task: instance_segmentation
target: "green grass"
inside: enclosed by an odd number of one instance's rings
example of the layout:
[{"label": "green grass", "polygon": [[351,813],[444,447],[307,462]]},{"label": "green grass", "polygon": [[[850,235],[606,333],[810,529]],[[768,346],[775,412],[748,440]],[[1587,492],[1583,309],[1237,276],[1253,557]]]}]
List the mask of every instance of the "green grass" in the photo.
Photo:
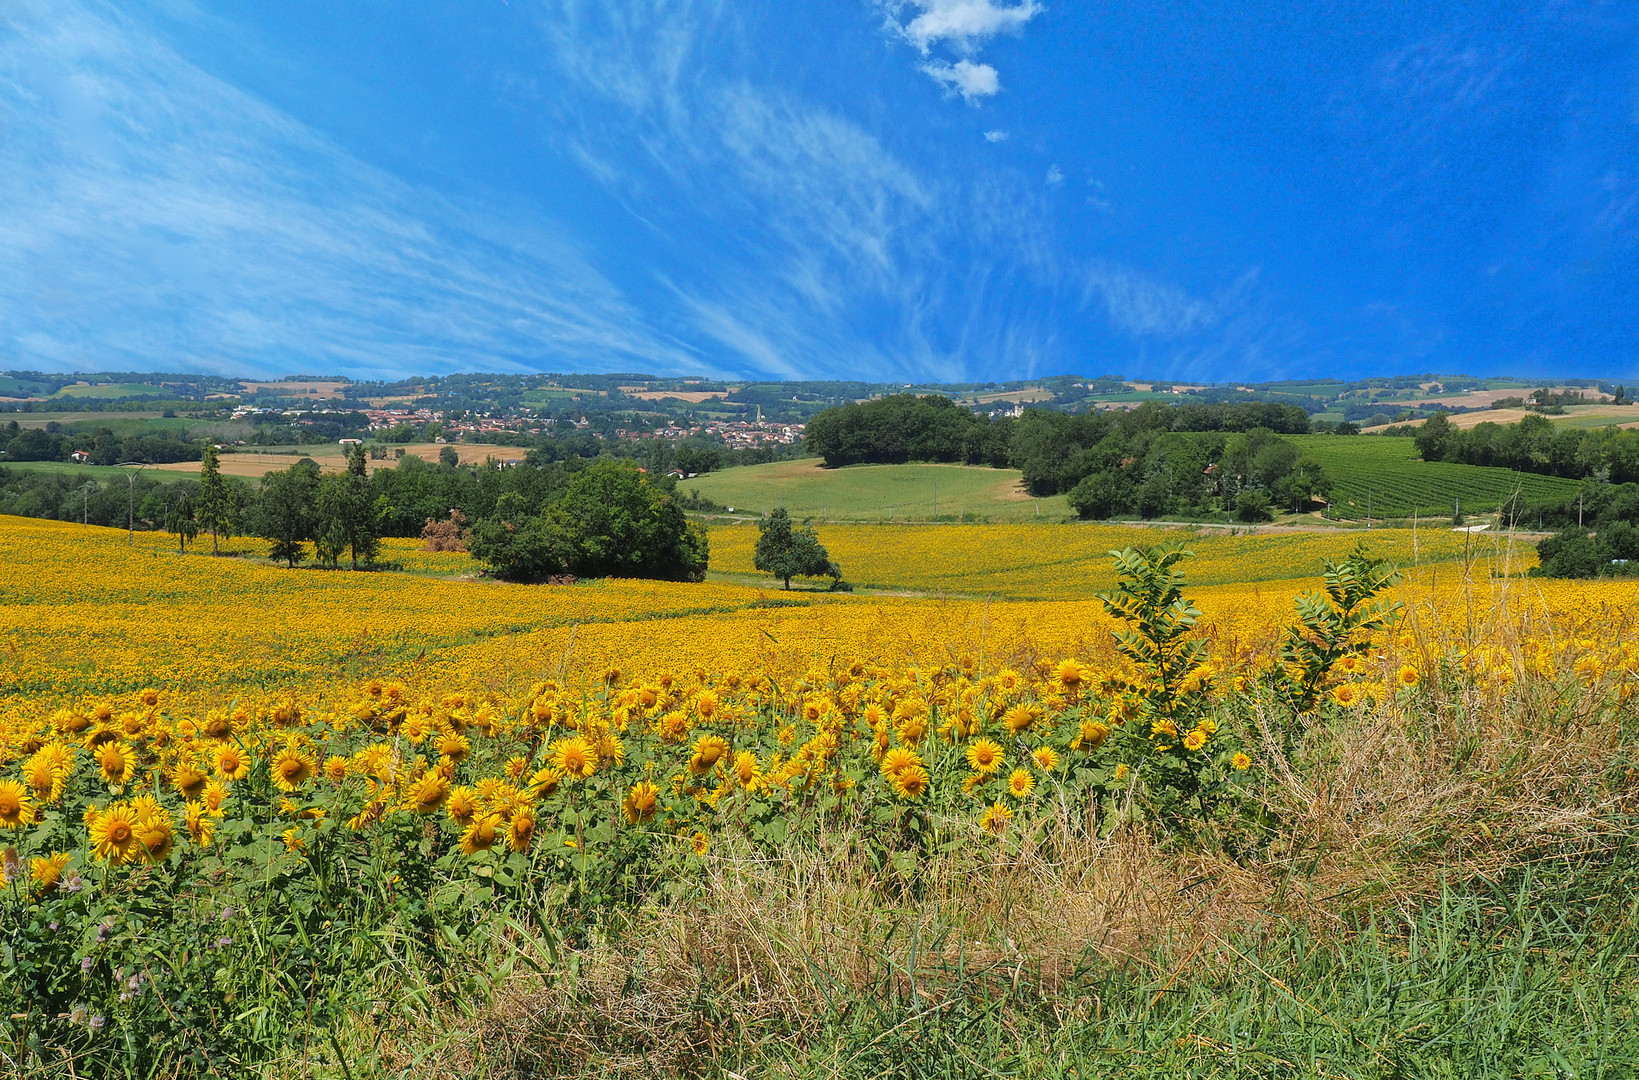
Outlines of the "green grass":
[{"label": "green grass", "polygon": [[737,467],[679,482],[679,492],[692,490],[740,512],[761,514],[783,504],[797,519],[876,521],[934,519],[936,498],[938,519],[996,521],[1061,520],[1070,513],[1063,495],[1035,500],[1021,494],[1019,471],[972,466],[923,464],[854,466],[825,470],[815,458],[764,465]]},{"label": "green grass", "polygon": [[[124,479],[133,470],[114,466],[103,466],[58,462],[16,462],[0,460],[0,467],[20,471],[67,474],[103,481],[113,478]],[[169,483],[187,479],[198,479],[197,472],[187,472],[149,467],[141,470],[142,475],[161,482]]]},{"label": "green grass", "polygon": [[1334,482],[1330,516],[1350,519],[1365,518],[1369,508],[1373,517],[1450,516],[1454,501],[1460,500],[1465,513],[1494,511],[1513,491],[1519,491],[1526,503],[1564,500],[1577,494],[1578,481],[1495,468],[1419,460],[1412,437],[1310,435],[1289,437],[1303,452],[1321,462]]}]

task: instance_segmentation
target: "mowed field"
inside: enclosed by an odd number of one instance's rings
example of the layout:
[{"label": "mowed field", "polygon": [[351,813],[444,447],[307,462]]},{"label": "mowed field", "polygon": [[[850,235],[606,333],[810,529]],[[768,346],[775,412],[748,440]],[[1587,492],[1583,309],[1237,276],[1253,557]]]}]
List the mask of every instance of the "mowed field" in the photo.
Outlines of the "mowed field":
[{"label": "mowed field", "polygon": [[680,492],[695,491],[737,511],[758,516],[782,505],[797,519],[872,521],[926,521],[935,519],[992,521],[1061,520],[1070,513],[1064,496],[1034,499],[1023,491],[1018,471],[973,466],[925,464],[851,466],[837,469],[825,469],[817,458],[732,468],[678,482]]},{"label": "mowed field", "polygon": [[[221,471],[227,475],[256,479],[268,472],[286,469],[302,457],[310,457],[326,472],[342,472],[346,466],[346,452],[338,443],[321,445],[281,448],[276,452],[241,451],[222,454],[220,460]],[[402,446],[406,453],[436,463],[446,445],[455,449],[462,464],[481,464],[491,457],[500,460],[522,460],[528,448],[479,444],[445,444],[423,443]],[[152,467],[158,469],[197,475],[200,467],[198,462],[182,462]],[[371,470],[394,467],[398,461],[390,453],[386,459],[368,461]]]},{"label": "mowed field", "polygon": [[1578,481],[1502,469],[1441,462],[1424,462],[1418,457],[1413,437],[1309,435],[1288,437],[1305,454],[1319,460],[1335,483],[1327,516],[1360,521],[1370,513],[1374,518],[1448,517],[1452,514],[1454,501],[1461,500],[1464,514],[1492,512],[1516,490],[1528,506],[1535,502],[1555,502],[1576,496]]}]

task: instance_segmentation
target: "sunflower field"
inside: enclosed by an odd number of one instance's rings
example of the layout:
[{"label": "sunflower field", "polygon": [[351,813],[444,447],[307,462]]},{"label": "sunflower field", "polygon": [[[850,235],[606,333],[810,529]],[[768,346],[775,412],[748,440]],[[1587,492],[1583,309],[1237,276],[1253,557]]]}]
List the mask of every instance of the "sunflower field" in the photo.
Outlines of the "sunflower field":
[{"label": "sunflower field", "polygon": [[[1140,837],[1157,859],[1215,863],[1214,881],[1297,865],[1300,846],[1354,889],[1411,902],[1455,851],[1478,872],[1511,873],[1509,859],[1567,830],[1581,852],[1606,852],[1600,818],[1633,805],[1628,725],[1639,655],[1627,622],[1635,587],[1524,580],[1505,546],[1476,553],[1467,538],[1409,536],[1200,537],[1183,542],[1109,527],[839,528],[832,555],[897,595],[786,594],[739,583],[746,528],[714,532],[716,581],[700,584],[611,581],[535,587],[477,581],[464,557],[391,547],[397,571],[367,575],[280,570],[254,558],[178,557],[150,539],[50,522],[3,519],[5,651],[0,657],[0,817],[6,885],[0,958],[1,1051],[22,1075],[352,1075],[361,1070],[414,1076],[442,1029],[470,1031],[464,1059],[498,1075],[570,1072],[623,1058],[606,1031],[507,1055],[481,1048],[485,1012],[528,981],[561,996],[592,957],[648,927],[721,917],[726,882],[806,864],[853,867],[852,905],[962,904],[961,875],[1068,866],[1069,852]],[[1372,873],[1308,829],[1321,802],[1355,799],[1368,781],[1316,782],[1348,756],[1334,732],[1384,741],[1393,730],[1400,775],[1457,769],[1442,798],[1483,786],[1492,808],[1465,826],[1431,815],[1416,835],[1371,839]],[[752,1029],[813,1038],[798,1020],[697,1015],[688,1034],[629,1036],[673,1072],[714,1071]],[[763,977],[720,971],[692,947],[701,985]],[[1524,796],[1552,801],[1560,818],[1501,809]],[[1386,815],[1388,795],[1350,812]],[[1434,761],[1450,739],[1466,756]]]}]

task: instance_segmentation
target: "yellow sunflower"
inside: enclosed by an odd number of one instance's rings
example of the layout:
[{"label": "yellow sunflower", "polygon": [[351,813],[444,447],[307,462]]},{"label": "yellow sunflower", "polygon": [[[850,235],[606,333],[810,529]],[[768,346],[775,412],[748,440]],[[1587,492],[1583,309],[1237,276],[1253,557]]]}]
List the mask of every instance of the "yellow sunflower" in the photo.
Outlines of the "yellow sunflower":
[{"label": "yellow sunflower", "polygon": [[513,852],[524,853],[528,851],[536,826],[536,820],[533,810],[526,806],[514,812],[507,824],[507,845]]},{"label": "yellow sunflower", "polygon": [[236,744],[224,743],[217,747],[215,754],[215,763],[218,776],[225,780],[236,781],[244,779],[250,772],[250,759],[248,754]]},{"label": "yellow sunflower", "polygon": [[919,798],[926,794],[931,785],[931,778],[926,768],[918,764],[903,768],[889,776],[890,783],[899,797],[905,799]]},{"label": "yellow sunflower", "polygon": [[464,832],[461,841],[461,848],[464,853],[471,855],[491,849],[500,838],[503,820],[499,813],[491,812],[474,817]]},{"label": "yellow sunflower", "polygon": [[1399,667],[1396,677],[1397,682],[1403,687],[1409,688],[1417,686],[1420,681],[1420,674],[1417,668],[1409,663]]},{"label": "yellow sunflower", "polygon": [[696,741],[688,764],[691,771],[699,775],[707,772],[730,753],[729,743],[718,735],[706,735]]},{"label": "yellow sunflower", "polygon": [[28,787],[19,780],[0,780],[0,826],[18,829],[25,827],[34,821],[34,809]]},{"label": "yellow sunflower", "polygon": [[966,751],[966,758],[974,772],[984,775],[988,775],[998,770],[1005,762],[1005,754],[1001,746],[992,740],[981,738],[970,743]]},{"label": "yellow sunflower", "polygon": [[1027,769],[1017,768],[1010,773],[1007,783],[1008,793],[1017,799],[1023,799],[1031,795],[1036,786],[1035,777]]},{"label": "yellow sunflower", "polygon": [[1233,757],[1231,761],[1232,768],[1238,771],[1243,771],[1249,768],[1252,763],[1250,757],[1243,752],[1237,752]]},{"label": "yellow sunflower", "polygon": [[692,851],[698,856],[704,857],[708,852],[710,847],[710,838],[704,831],[695,831],[690,838]]},{"label": "yellow sunflower", "polygon": [[128,782],[134,765],[134,751],[129,747],[114,740],[102,742],[95,750],[94,755],[104,782],[111,786],[120,786]]},{"label": "yellow sunflower", "polygon": [[317,764],[311,756],[287,747],[276,754],[271,765],[271,777],[274,783],[281,791],[290,792],[297,790],[311,780],[317,770]]},{"label": "yellow sunflower", "polygon": [[596,752],[581,736],[577,735],[569,738],[557,740],[552,747],[552,763],[567,779],[577,780],[589,777],[596,771],[598,764]]},{"label": "yellow sunflower", "polygon": [[444,802],[444,809],[453,822],[465,829],[471,822],[479,807],[478,801],[472,790],[465,786],[457,786],[449,790]]},{"label": "yellow sunflower", "polygon": [[445,802],[450,793],[450,785],[447,777],[440,770],[429,770],[410,787],[405,799],[406,807],[415,813],[424,816],[436,813]]},{"label": "yellow sunflower", "polygon": [[999,835],[1007,830],[1012,820],[1013,813],[1004,803],[997,802],[986,809],[980,820],[980,827],[984,831],[995,835]]},{"label": "yellow sunflower", "polygon": [[622,803],[622,811],[626,821],[634,825],[649,821],[655,816],[658,806],[659,791],[654,784],[645,780],[637,783],[626,794]]},{"label": "yellow sunflower", "polygon": [[70,856],[65,853],[59,853],[46,857],[35,857],[30,860],[30,874],[36,896],[42,897],[54,891],[63,878]]},{"label": "yellow sunflower", "polygon": [[139,822],[135,813],[128,805],[113,802],[99,812],[89,826],[90,839],[95,856],[115,866],[141,859],[145,849],[137,831]]},{"label": "yellow sunflower", "polygon": [[1042,746],[1032,752],[1032,757],[1038,767],[1044,771],[1050,773],[1056,769],[1059,763],[1059,757],[1057,751],[1052,746]]}]

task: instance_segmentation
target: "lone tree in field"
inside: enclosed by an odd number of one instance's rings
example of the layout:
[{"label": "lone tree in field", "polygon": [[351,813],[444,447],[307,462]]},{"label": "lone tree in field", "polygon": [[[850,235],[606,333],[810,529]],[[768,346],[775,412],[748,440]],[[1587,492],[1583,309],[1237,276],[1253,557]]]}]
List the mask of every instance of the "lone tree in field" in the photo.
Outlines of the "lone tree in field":
[{"label": "lone tree in field", "polygon": [[235,520],[234,494],[220,473],[218,447],[207,442],[203,448],[200,487],[196,508],[197,520],[200,527],[212,534],[212,555],[219,555],[219,539],[232,539]]},{"label": "lone tree in field", "polygon": [[793,576],[829,576],[835,580],[840,579],[840,570],[820,543],[814,529],[809,524],[795,525],[786,509],[778,506],[759,525],[760,535],[755,547],[754,567],[782,579],[786,590],[790,589],[790,581]]}]

